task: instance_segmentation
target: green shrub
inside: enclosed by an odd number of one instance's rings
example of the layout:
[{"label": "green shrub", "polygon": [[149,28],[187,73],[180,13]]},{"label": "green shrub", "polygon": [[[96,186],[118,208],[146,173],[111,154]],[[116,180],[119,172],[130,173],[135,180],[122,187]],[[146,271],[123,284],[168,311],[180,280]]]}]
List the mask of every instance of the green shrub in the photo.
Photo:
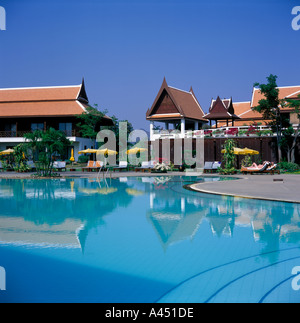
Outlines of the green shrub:
[{"label": "green shrub", "polygon": [[286,162],[282,162],[278,164],[278,168],[283,171],[288,172],[296,172],[300,171],[300,167],[299,165],[295,163]]},{"label": "green shrub", "polygon": [[85,155],[82,155],[78,157],[78,162],[81,163],[87,163],[89,160],[89,156]]}]

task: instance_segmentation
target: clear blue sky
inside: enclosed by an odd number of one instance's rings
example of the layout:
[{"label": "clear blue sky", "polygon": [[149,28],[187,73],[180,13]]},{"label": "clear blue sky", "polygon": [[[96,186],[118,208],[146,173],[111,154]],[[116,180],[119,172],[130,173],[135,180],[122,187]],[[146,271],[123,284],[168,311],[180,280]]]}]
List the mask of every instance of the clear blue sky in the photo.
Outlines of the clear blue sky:
[{"label": "clear blue sky", "polygon": [[233,97],[234,101],[250,101],[253,83],[263,82],[270,73],[278,75],[278,86],[300,85],[300,31],[294,31],[291,26],[293,6],[300,5],[300,0],[261,0],[243,1],[231,0],[227,1],[215,0],[144,0],[135,1],[99,0],[2,0],[0,5],[5,7],[7,15],[7,31],[0,31],[0,87],[14,87],[68,85],[79,84],[83,76],[86,82],[87,92],[91,104],[97,103],[102,109],[109,109],[109,115],[115,115],[120,119],[127,119],[133,123],[134,127],[148,129],[148,123],[145,119],[146,110],[151,106],[165,76],[169,85],[188,90],[192,86],[203,109],[207,112],[212,97]]}]

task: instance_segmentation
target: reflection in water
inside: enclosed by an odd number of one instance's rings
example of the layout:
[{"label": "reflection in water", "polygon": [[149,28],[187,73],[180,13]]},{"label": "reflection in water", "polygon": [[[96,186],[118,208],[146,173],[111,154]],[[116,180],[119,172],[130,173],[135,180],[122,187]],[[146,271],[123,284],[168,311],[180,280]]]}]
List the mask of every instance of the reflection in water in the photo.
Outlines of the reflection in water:
[{"label": "reflection in water", "polygon": [[[14,180],[4,179],[0,180],[0,243],[62,248],[80,248],[84,254],[85,248],[85,243],[91,229],[104,225],[106,217],[115,211],[122,212],[126,217],[126,209],[138,199],[149,195],[149,205],[145,205],[141,213],[146,215],[148,222],[153,228],[164,250],[173,244],[186,239],[193,239],[204,224],[208,224],[212,234],[217,238],[226,236],[233,237],[236,229],[245,227],[252,231],[253,240],[262,244],[262,253],[279,249],[280,242],[289,243],[300,243],[300,229],[299,204],[272,202],[206,195],[186,190],[182,187],[189,182],[195,181],[191,178],[179,178],[162,177],[129,179],[124,177],[117,180],[99,182],[85,179],[67,180]],[[129,228],[135,223],[128,223]]]},{"label": "reflection in water", "polygon": [[231,197],[207,195],[189,191],[182,189],[183,183],[176,183],[175,180],[170,180],[161,186],[154,188],[150,195],[150,209],[147,213],[147,217],[152,224],[164,249],[176,242],[186,239],[192,239],[200,229],[202,223],[208,223],[210,227],[212,234],[217,237],[226,236],[233,236],[236,228],[240,228],[247,227],[252,230],[253,240],[264,245],[262,253],[267,253],[270,251],[278,250],[280,242],[291,243],[300,243],[300,205],[288,203],[258,200],[253,200]]}]

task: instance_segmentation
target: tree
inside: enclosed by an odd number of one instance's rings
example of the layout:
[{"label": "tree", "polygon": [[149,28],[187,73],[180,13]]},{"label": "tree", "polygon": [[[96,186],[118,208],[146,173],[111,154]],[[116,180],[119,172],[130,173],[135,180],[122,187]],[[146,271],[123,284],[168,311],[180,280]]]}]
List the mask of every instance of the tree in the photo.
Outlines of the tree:
[{"label": "tree", "polygon": [[277,76],[271,74],[268,78],[267,76],[268,83],[266,84],[255,83],[254,86],[258,86],[260,89],[260,91],[265,98],[260,100],[258,105],[252,109],[262,114],[264,120],[270,120],[269,124],[275,129],[277,136],[278,158],[280,162],[282,158],[282,154],[281,147],[283,143],[283,129],[290,126],[289,121],[285,119],[281,113],[280,108],[286,102],[279,99],[279,91],[277,85]]},{"label": "tree", "polygon": [[295,150],[297,142],[300,132],[300,95],[298,95],[298,99],[287,99],[286,102],[286,107],[293,109],[295,114],[297,114],[298,122],[296,132],[292,126],[289,127],[289,134],[291,134],[291,136],[290,140],[291,144],[287,143],[287,147],[288,161],[294,163],[295,163]]},{"label": "tree", "polygon": [[25,134],[27,148],[31,150],[34,156],[36,156],[36,163],[38,175],[43,176],[52,176],[54,157],[58,155],[63,155],[67,147],[71,145],[70,139],[67,139],[66,134],[60,131],[51,128],[46,131],[37,130],[31,133]]},{"label": "tree", "polygon": [[97,130],[96,132],[95,126],[100,123],[107,112],[106,110],[102,112],[98,110],[98,106],[96,103],[93,108],[90,106],[86,107],[86,112],[76,116],[79,121],[80,122],[75,125],[79,128],[79,131],[82,137],[91,139],[95,139],[97,135]]},{"label": "tree", "polygon": [[27,165],[26,159],[25,155],[27,151],[26,146],[26,145],[22,143],[14,147],[14,151],[13,155],[15,164],[14,170],[20,172],[25,172],[29,170],[29,168]]},{"label": "tree", "polygon": [[224,150],[225,150],[224,154],[225,170],[229,171],[235,168],[236,159],[236,155],[234,153],[234,149],[236,146],[236,144],[234,140],[232,139],[227,139],[224,145]]}]

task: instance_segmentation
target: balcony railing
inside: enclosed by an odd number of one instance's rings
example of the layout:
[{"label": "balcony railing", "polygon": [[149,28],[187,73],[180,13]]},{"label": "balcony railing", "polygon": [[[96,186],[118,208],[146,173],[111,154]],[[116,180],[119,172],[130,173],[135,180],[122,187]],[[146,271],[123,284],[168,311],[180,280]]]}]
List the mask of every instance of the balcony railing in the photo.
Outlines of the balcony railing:
[{"label": "balcony railing", "polygon": [[[0,131],[0,138],[20,138],[24,137],[25,134],[32,133],[32,131]],[[68,130],[64,131],[61,131],[65,133],[67,137],[80,137],[80,133],[78,131],[74,130]]]},{"label": "balcony railing", "polygon": [[[151,140],[166,139],[173,139],[196,138],[208,138],[210,137],[215,138],[222,137],[226,138],[235,137],[265,137],[276,136],[276,135],[269,126],[242,126],[238,127],[228,127],[200,130],[186,130],[183,134],[179,131],[169,130],[154,130]],[[295,131],[298,126],[294,126]]]}]

